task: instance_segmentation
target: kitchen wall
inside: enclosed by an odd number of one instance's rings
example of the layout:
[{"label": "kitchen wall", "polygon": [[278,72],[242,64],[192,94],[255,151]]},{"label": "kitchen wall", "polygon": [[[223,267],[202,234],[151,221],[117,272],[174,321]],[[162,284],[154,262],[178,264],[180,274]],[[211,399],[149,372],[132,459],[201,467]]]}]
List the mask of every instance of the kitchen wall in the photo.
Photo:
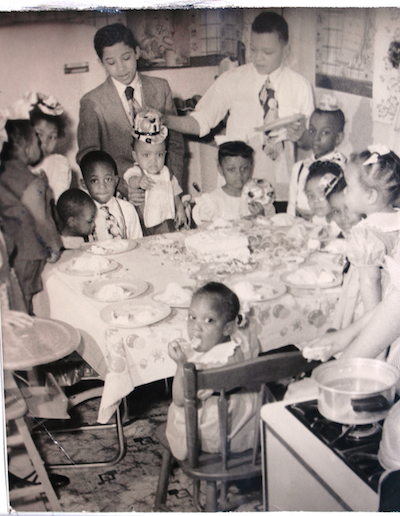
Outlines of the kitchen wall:
[{"label": "kitchen wall", "polygon": [[[75,23],[53,23],[45,24],[31,23],[0,27],[0,71],[0,108],[4,108],[28,91],[38,91],[55,95],[64,106],[71,118],[74,131],[78,120],[80,96],[105,80],[105,75],[93,48],[93,38],[98,26]],[[346,116],[346,137],[341,149],[346,153],[363,149],[372,142],[393,143],[393,130],[388,124],[372,123],[372,100],[367,98],[345,93],[335,92]],[[288,61],[293,68],[305,75],[314,86],[316,31],[316,17],[317,9],[301,8],[284,8],[283,12],[289,24],[291,52]],[[174,95],[186,99],[196,94],[203,95],[218,73],[218,67],[189,68],[158,70],[145,73],[162,77],[168,80]],[[64,63],[89,62],[89,73],[64,75]],[[73,142],[68,155],[73,163],[76,150],[76,142]],[[315,92],[317,100],[326,90],[316,88]],[[251,15],[256,15],[259,10],[251,9]],[[376,37],[379,38],[379,32],[385,27],[378,27]]]}]

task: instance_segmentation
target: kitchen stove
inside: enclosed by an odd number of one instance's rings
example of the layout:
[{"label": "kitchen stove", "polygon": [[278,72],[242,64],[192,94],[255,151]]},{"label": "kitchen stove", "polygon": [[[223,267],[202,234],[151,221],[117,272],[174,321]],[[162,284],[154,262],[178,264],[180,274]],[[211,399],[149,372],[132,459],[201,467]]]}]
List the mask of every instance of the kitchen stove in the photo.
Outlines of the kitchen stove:
[{"label": "kitchen stove", "polygon": [[339,457],[365,482],[378,494],[379,479],[385,470],[380,466],[377,455],[381,438],[383,421],[376,423],[361,425],[344,425],[330,421],[319,413],[317,400],[306,401],[306,402],[290,404],[285,407]]},{"label": "kitchen stove", "polygon": [[319,413],[316,399],[302,399],[290,402],[285,400],[264,405],[261,411],[262,424],[264,509],[271,511],[316,511],[327,512],[348,511],[377,512],[379,507],[379,480],[384,470],[376,459],[382,431],[382,422],[369,425],[353,426],[339,424],[326,419]]}]

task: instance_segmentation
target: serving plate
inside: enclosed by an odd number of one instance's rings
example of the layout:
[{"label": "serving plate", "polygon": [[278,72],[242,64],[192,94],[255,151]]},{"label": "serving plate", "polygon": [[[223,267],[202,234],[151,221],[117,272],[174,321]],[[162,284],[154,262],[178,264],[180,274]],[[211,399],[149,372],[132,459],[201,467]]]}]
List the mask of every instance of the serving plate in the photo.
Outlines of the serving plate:
[{"label": "serving plate", "polygon": [[302,114],[296,114],[285,117],[284,117],[268,123],[260,127],[256,128],[257,131],[261,131],[268,132],[282,128],[292,124],[298,122],[306,116]]},{"label": "serving plate", "polygon": [[151,325],[163,320],[170,315],[172,310],[170,306],[162,303],[158,303],[152,300],[140,300],[134,299],[113,303],[108,305],[99,313],[102,320],[116,327],[129,329],[134,328],[138,328]]},{"label": "serving plate", "polygon": [[[258,303],[272,300],[277,298],[281,296],[286,293],[287,289],[286,285],[278,281],[268,280],[263,281],[259,279],[254,279],[250,280],[245,280],[250,282],[255,289],[257,294],[261,294],[262,298],[260,299],[244,299],[250,303]],[[244,280],[239,281],[236,281],[228,285],[235,290],[236,286]]]},{"label": "serving plate", "polygon": [[281,281],[286,285],[292,288],[305,289],[324,289],[333,288],[341,285],[343,278],[341,272],[329,269],[329,272],[331,272],[335,278],[333,281],[322,283],[312,282],[314,283],[298,283],[291,281],[290,277],[294,275],[297,271],[310,269],[315,271],[316,270],[309,267],[303,267],[298,269],[295,271],[287,271],[283,273],[280,277]]},{"label": "serving plate", "polygon": [[79,270],[71,268],[75,260],[75,259],[70,260],[67,262],[60,263],[58,267],[60,271],[70,275],[77,276],[92,276],[96,274],[102,274],[113,271],[118,268],[120,264],[113,260],[106,258],[108,264],[104,268],[97,270],[91,269],[83,270]]},{"label": "serving plate", "polygon": [[81,338],[80,332],[68,324],[58,320],[33,317],[33,325],[22,328],[15,327],[11,332],[5,326],[3,329],[3,363],[4,369],[11,370],[24,370],[39,365],[53,362],[70,354],[77,348],[80,342]]},{"label": "serving plate", "polygon": [[[102,242],[91,242],[85,243],[80,246],[80,251],[88,252],[95,255],[102,256],[119,254],[123,253],[128,252],[136,248],[138,245],[137,241],[133,240],[118,240],[116,241],[110,240]],[[125,243],[124,247],[120,247],[122,243]],[[115,248],[112,247],[115,246]]]},{"label": "serving plate", "polygon": [[[83,289],[83,294],[97,301],[110,303],[134,298],[146,292],[150,286],[146,281],[126,278],[116,279],[111,279],[98,281],[86,284]],[[103,287],[114,286],[124,289],[124,293],[121,297],[118,292],[112,297],[105,299],[99,297],[99,293]]]}]

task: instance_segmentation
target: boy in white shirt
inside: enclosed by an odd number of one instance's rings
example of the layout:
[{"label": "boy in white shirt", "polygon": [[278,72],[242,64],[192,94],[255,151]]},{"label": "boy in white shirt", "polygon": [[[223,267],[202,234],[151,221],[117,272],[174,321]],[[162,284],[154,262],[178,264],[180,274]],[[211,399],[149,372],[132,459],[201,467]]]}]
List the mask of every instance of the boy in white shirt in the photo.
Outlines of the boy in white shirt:
[{"label": "boy in white shirt", "polygon": [[115,197],[116,189],[119,181],[116,163],[110,155],[103,151],[91,151],[83,156],[80,165],[83,177],[87,188],[90,195],[94,201],[97,208],[97,213],[95,221],[95,230],[93,236],[94,240],[101,241],[115,239],[137,239],[143,236],[138,215],[133,205],[129,202]]}]

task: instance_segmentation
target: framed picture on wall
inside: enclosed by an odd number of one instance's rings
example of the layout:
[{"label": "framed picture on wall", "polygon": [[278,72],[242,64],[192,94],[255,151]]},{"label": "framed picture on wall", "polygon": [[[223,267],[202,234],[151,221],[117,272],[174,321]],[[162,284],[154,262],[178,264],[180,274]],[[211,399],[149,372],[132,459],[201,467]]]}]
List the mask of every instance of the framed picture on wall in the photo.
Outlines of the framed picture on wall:
[{"label": "framed picture on wall", "polygon": [[185,9],[161,10],[133,10],[126,13],[128,26],[132,31],[139,43],[141,54],[138,64],[139,70],[147,70],[194,66],[207,66],[218,65],[222,58],[227,57],[237,59],[238,53],[238,47],[242,34],[242,9]]}]

